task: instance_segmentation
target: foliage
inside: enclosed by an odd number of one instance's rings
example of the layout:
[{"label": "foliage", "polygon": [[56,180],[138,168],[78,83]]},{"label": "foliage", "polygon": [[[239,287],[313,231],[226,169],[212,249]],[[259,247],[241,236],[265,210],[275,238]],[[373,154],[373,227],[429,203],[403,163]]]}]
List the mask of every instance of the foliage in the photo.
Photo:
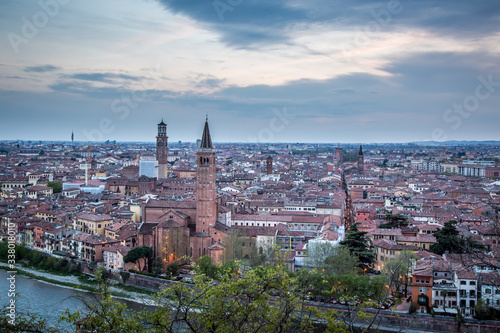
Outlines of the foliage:
[{"label": "foliage", "polygon": [[111,296],[108,283],[103,278],[103,271],[98,271],[96,277],[98,284],[98,294],[91,297],[79,297],[85,307],[85,311],[80,311],[72,312],[68,309],[61,314],[60,321],[76,325],[76,330],[82,332],[105,332],[122,333],[131,332],[144,333],[149,331],[144,324],[144,318],[146,315],[144,311],[129,311],[125,303],[114,300]]},{"label": "foliage", "polygon": [[447,251],[450,253],[464,253],[473,252],[476,250],[483,250],[485,247],[479,244],[470,238],[463,238],[459,236],[459,232],[456,228],[457,221],[451,220],[446,222],[443,228],[438,230],[433,233],[436,238],[436,243],[430,246],[430,251],[439,255],[441,255]]},{"label": "foliage", "polygon": [[[405,297],[407,294],[407,287],[410,282],[410,275],[412,268],[413,261],[416,261],[417,257],[413,252],[409,251],[402,251],[400,255],[396,258],[387,262],[383,268],[382,271],[388,276],[391,289],[394,291],[399,291],[404,284],[405,287]],[[397,297],[399,297],[399,293],[397,293]]]},{"label": "foliage", "polygon": [[196,268],[196,272],[205,276],[210,279],[217,279],[219,276],[219,267],[216,265],[212,263],[212,258],[209,256],[203,256],[198,259]]},{"label": "foliage", "polygon": [[153,265],[152,270],[153,274],[157,275],[161,275],[163,272],[164,271],[163,266],[163,261],[161,257],[159,256],[153,260]]},{"label": "foliage", "polygon": [[343,154],[343,161],[348,162],[357,162],[358,158],[358,152],[356,151],[352,152],[347,152]]},{"label": "foliage", "polygon": [[13,333],[17,332],[30,333],[55,333],[61,331],[47,324],[46,320],[42,318],[31,313],[23,313],[16,309],[15,320],[11,322],[12,318],[10,315],[10,309],[6,306],[0,310],[0,333]]},{"label": "foliage", "polygon": [[130,273],[128,272],[122,271],[121,270],[120,275],[123,281],[123,283],[127,283],[126,282],[129,278],[130,277]]},{"label": "foliage", "polygon": [[47,184],[47,186],[52,188],[53,189],[53,193],[58,193],[62,192],[62,184],[60,182],[54,181],[49,181]]},{"label": "foliage", "polygon": [[480,320],[500,320],[500,310],[498,310],[489,306],[484,300],[485,299],[479,299],[477,304],[475,307],[475,313],[474,318]]},{"label": "foliage", "polygon": [[[149,318],[154,332],[173,332],[178,325],[185,327],[187,332],[311,332],[313,323],[311,317],[315,311],[304,306],[301,296],[301,291],[293,278],[289,276],[285,270],[275,267],[259,267],[250,271],[240,279],[236,279],[228,275],[223,275],[219,284],[207,283],[202,275],[195,278],[196,284],[195,291],[181,284],[177,284],[161,292],[156,299],[158,308]],[[338,321],[332,321],[332,325],[339,325]]]},{"label": "foliage", "polygon": [[166,268],[166,274],[171,277],[171,276],[175,276],[178,274],[180,266],[179,265],[177,262],[173,262],[175,263],[169,264]]},{"label": "foliage", "polygon": [[353,254],[357,257],[360,263],[359,267],[362,269],[370,268],[372,264],[376,261],[372,248],[371,240],[366,236],[367,232],[361,231],[356,227],[360,224],[355,222],[348,231],[344,240],[339,243],[348,249]]},{"label": "foliage", "polygon": [[308,251],[308,257],[306,261],[307,265],[321,273],[328,275],[333,274],[347,274],[354,273],[359,266],[359,262],[356,256],[352,254],[347,248],[333,245],[329,242],[322,242],[313,245],[310,241]]},{"label": "foliage", "polygon": [[390,214],[386,216],[386,220],[389,222],[379,225],[379,228],[385,228],[389,229],[405,227],[408,226],[408,221],[406,217],[399,214]]},{"label": "foliage", "polygon": [[137,247],[130,250],[124,257],[124,261],[125,263],[134,262],[138,265],[139,271],[141,271],[141,267],[140,262],[141,259],[147,259],[148,263],[146,266],[149,267],[149,261],[151,257],[152,253],[152,249],[149,247],[144,246],[140,247]]}]

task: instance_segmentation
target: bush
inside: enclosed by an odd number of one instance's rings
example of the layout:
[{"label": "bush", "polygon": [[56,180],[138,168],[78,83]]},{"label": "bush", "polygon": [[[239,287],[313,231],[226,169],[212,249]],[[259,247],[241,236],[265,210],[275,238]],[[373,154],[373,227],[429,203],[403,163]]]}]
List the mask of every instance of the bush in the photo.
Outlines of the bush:
[{"label": "bush", "polygon": [[45,258],[44,262],[42,267],[47,270],[48,270],[52,269],[54,264],[56,260],[56,259],[52,258],[54,257],[49,256]]},{"label": "bush", "polygon": [[122,279],[124,284],[125,284],[128,279],[129,279],[130,275],[130,273],[128,272],[122,271],[121,270],[120,275]]},{"label": "bush", "polygon": [[54,270],[60,271],[62,270],[62,266],[66,261],[62,259],[57,259],[53,264],[53,266],[52,264]]},{"label": "bush", "polygon": [[20,260],[27,256],[27,255],[29,251],[26,247],[22,246],[16,245],[16,259],[19,260]]},{"label": "bush", "polygon": [[69,267],[68,271],[69,273],[73,273],[79,270],[77,265],[73,264],[72,263]]}]

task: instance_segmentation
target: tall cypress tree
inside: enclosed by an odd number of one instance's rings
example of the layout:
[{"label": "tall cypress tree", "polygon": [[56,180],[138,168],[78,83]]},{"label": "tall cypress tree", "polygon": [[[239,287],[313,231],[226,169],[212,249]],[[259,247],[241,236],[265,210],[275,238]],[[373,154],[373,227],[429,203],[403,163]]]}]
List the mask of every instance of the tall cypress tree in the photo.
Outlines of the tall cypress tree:
[{"label": "tall cypress tree", "polygon": [[368,268],[375,262],[375,255],[373,251],[373,247],[370,239],[366,236],[367,232],[360,231],[357,226],[360,223],[355,223],[349,229],[344,240],[339,244],[349,249],[351,253],[357,256],[360,262],[359,266],[361,269]]}]

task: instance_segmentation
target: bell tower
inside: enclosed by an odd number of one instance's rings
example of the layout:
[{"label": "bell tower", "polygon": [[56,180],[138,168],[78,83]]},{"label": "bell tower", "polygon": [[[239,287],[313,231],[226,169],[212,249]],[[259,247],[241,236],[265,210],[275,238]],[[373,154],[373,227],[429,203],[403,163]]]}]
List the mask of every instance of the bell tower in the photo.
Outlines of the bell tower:
[{"label": "bell tower", "polygon": [[266,160],[266,171],[267,175],[269,175],[273,174],[273,158],[269,155]]},{"label": "bell tower", "polygon": [[362,174],[364,174],[364,155],[362,150],[362,146],[360,144],[360,148],[358,154],[358,165],[357,163],[359,173]]},{"label": "bell tower", "polygon": [[216,188],[216,166],[215,161],[216,157],[215,150],[213,147],[208,124],[208,116],[203,131],[200,147],[197,152],[196,191],[196,233],[205,233],[209,232],[209,228],[214,226],[217,219]]},{"label": "bell tower", "polygon": [[158,130],[156,152],[156,156],[158,163],[158,179],[168,178],[168,146],[167,125],[162,121],[158,125]]}]

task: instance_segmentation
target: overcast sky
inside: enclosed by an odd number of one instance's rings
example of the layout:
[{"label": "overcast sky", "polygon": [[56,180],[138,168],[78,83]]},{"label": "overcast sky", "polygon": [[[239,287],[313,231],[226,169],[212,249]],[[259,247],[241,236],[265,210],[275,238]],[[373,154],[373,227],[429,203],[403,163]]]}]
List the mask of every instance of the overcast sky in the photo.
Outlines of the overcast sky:
[{"label": "overcast sky", "polygon": [[410,1],[336,0],[110,0],[102,1],[50,0],[30,1],[0,1],[0,139],[47,140],[69,140],[73,129],[77,141],[117,140],[122,141],[155,141],[157,123],[163,118],[171,141],[193,141],[201,136],[204,120],[208,115],[213,140],[221,142],[399,142],[437,140],[500,140],[500,2],[496,0],[473,1],[467,0]]}]

